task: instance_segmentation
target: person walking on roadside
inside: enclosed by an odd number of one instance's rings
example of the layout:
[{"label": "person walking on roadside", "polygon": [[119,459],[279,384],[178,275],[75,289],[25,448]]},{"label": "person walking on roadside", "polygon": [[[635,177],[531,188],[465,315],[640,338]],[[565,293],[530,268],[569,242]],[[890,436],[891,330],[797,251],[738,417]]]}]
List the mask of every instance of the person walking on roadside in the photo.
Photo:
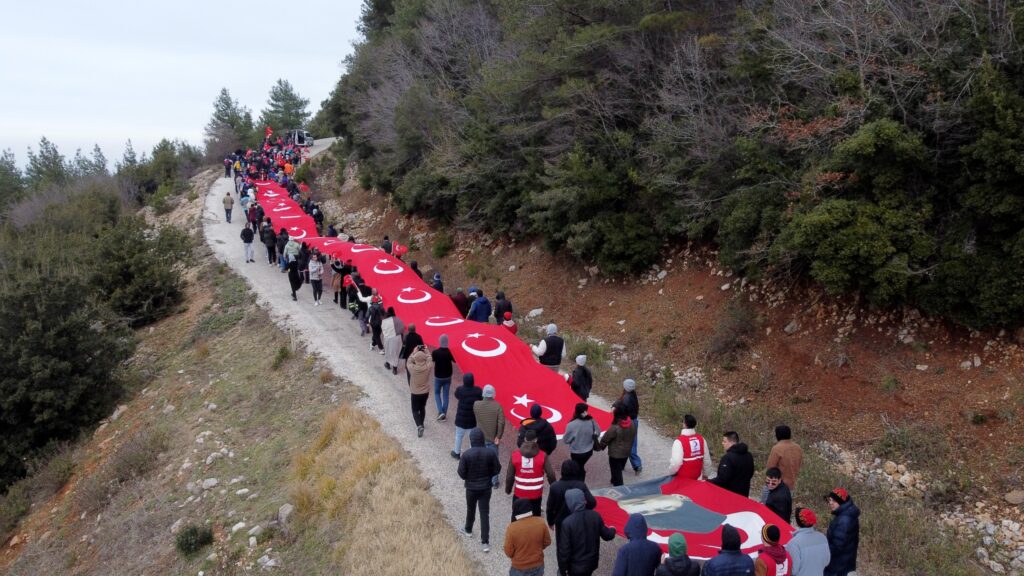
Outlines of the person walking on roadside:
[{"label": "person walking on roadside", "polygon": [[458,459],[460,455],[462,443],[466,433],[477,426],[474,410],[474,404],[482,399],[482,390],[475,385],[473,373],[464,373],[463,378],[463,385],[457,388],[454,393],[457,402],[455,418],[455,438],[454,447],[451,453],[452,457]]},{"label": "person walking on roadside", "polygon": [[739,441],[739,435],[734,431],[728,431],[723,435],[722,444],[725,452],[719,463],[716,476],[709,482],[744,497],[749,497],[751,480],[754,473],[754,460],[746,444]]},{"label": "person walking on roadside", "polygon": [[772,524],[765,524],[761,530],[761,538],[764,546],[759,552],[754,564],[754,576],[792,576],[792,558],[787,550],[779,544],[781,533],[780,529]]},{"label": "person walking on roadside", "polygon": [[612,415],[613,419],[611,425],[601,436],[596,446],[598,450],[607,448],[612,486],[623,486],[623,471],[628,460],[635,431],[630,418],[621,404],[616,403],[613,407]]},{"label": "person walking on roadside", "polygon": [[375,291],[368,306],[367,315],[371,333],[371,351],[377,350],[382,356],[384,353],[384,346],[382,336],[382,328],[385,312],[383,305],[383,299],[375,289]]},{"label": "person walking on roadside", "polygon": [[789,553],[792,560],[792,576],[822,576],[830,561],[829,543],[825,535],[815,529],[817,518],[814,512],[810,508],[796,507],[795,512],[797,529],[785,547]]},{"label": "person walking on roadside", "polygon": [[492,306],[490,302],[483,293],[482,289],[477,289],[477,298],[472,302],[466,319],[483,323],[488,323],[490,317],[492,313]]},{"label": "person walking on roadside", "polygon": [[591,576],[598,567],[600,555],[600,540],[611,541],[615,536],[615,529],[606,525],[597,511],[585,509],[585,500],[582,490],[572,489],[566,492],[565,499],[571,513],[563,520],[561,537],[557,542],[557,558],[559,569],[559,576]]},{"label": "person walking on roadside", "polygon": [[387,254],[392,254],[392,243],[389,236],[385,235],[381,246],[382,250]]},{"label": "person walking on roadside", "polygon": [[625,409],[627,416],[631,418],[634,431],[633,440],[629,457],[629,462],[635,474],[638,475],[642,473],[643,468],[641,459],[638,453],[639,401],[636,391],[636,382],[632,379],[625,379],[623,382],[623,390],[619,402]]},{"label": "person walking on roadside", "polygon": [[688,556],[687,543],[684,535],[678,531],[669,536],[668,545],[669,552],[668,556],[655,572],[655,576],[700,576],[700,565]]},{"label": "person walking on roadside", "polygon": [[825,576],[845,576],[856,570],[856,562],[859,545],[859,522],[860,510],[853,502],[847,491],[842,488],[836,488],[826,496],[831,512],[834,517],[827,530],[826,536],[829,545],[830,561],[824,572]]},{"label": "person walking on roadside", "polygon": [[231,178],[231,169],[233,162],[232,156],[226,156],[223,161],[224,171],[224,178]]},{"label": "person walking on roadside", "polygon": [[[353,278],[356,283],[357,317],[361,337],[365,336],[369,332],[368,315],[369,304],[374,296],[374,291],[370,286],[366,285],[362,278]],[[403,358],[408,356],[406,354]]]},{"label": "person walking on roadside", "polygon": [[711,457],[705,439],[696,432],[697,420],[693,415],[687,414],[684,418],[684,426],[681,433],[673,443],[668,473],[670,475],[682,474],[682,477],[696,480],[702,478],[706,479],[712,477],[712,466]]},{"label": "person walking on roadside", "polygon": [[557,373],[561,362],[566,354],[564,339],[557,335],[557,326],[551,322],[546,328],[546,337],[540,341],[537,345],[532,346],[532,350],[541,365]]},{"label": "person walking on roadside", "polygon": [[722,528],[722,545],[719,554],[707,561],[704,565],[702,576],[744,576],[753,575],[754,569],[753,559],[740,551],[741,538],[737,529],[729,524],[724,524]]},{"label": "person walking on roadside", "polygon": [[484,447],[484,433],[478,428],[473,428],[470,432],[470,448],[459,457],[458,476],[463,479],[466,493],[467,510],[466,519],[463,530],[465,534],[472,535],[476,509],[479,508],[482,547],[484,552],[489,552],[489,510],[492,493],[491,477],[500,473],[501,466],[497,456],[490,450]]},{"label": "person walking on roadside", "polygon": [[455,294],[450,297],[454,305],[459,312],[461,318],[466,318],[469,312],[470,304],[468,298],[461,287],[456,289]]},{"label": "person walking on roadside", "polygon": [[586,471],[585,466],[593,454],[595,444],[601,433],[600,429],[589,413],[589,406],[582,402],[575,405],[573,418],[566,427],[562,440],[570,449],[570,459],[579,465],[581,479],[586,480]]},{"label": "person walking on roadside", "polygon": [[253,253],[253,247],[252,245],[255,235],[250,224],[247,222],[241,232],[240,237],[243,243],[245,262],[248,263],[254,262]]},{"label": "person walking on roadside", "polygon": [[443,294],[444,292],[444,287],[441,274],[439,272],[435,272],[432,278],[431,287],[435,290]]},{"label": "person walking on roadside", "polygon": [[384,344],[385,368],[391,370],[393,374],[397,374],[398,366],[400,360],[400,356],[404,343],[404,324],[396,315],[393,307],[388,307],[383,321],[381,325],[383,344]]},{"label": "person walking on roadside", "polygon": [[535,431],[529,430],[521,446],[512,453],[506,475],[505,492],[513,495],[513,501],[525,499],[530,501],[532,511],[535,516],[541,516],[544,479],[547,478],[549,485],[555,481],[555,477],[550,459],[538,446]]},{"label": "person walking on roadside", "polygon": [[542,520],[532,514],[530,503],[524,500],[513,502],[513,523],[506,529],[504,546],[504,550],[511,562],[509,576],[544,576],[544,551],[551,543],[550,532]]},{"label": "person walking on roadside", "polygon": [[[505,420],[503,407],[494,399],[496,391],[493,385],[488,384],[483,387],[482,399],[473,404],[473,410],[477,425],[484,434],[485,446],[493,451],[495,455],[499,455],[499,445],[505,429]],[[498,489],[500,477],[496,475],[492,479],[493,486]]]},{"label": "person walking on roadside", "polygon": [[313,293],[314,303],[315,306],[320,306],[323,292],[323,280],[324,268],[319,251],[314,249],[307,265],[308,274]]},{"label": "person walking on roadside", "polygon": [[578,355],[575,360],[576,365],[571,374],[569,380],[569,385],[572,390],[582,401],[586,402],[590,395],[593,383],[593,378],[590,369],[586,367],[587,355]]},{"label": "person walking on roadside", "polygon": [[[432,352],[432,356],[434,364],[434,391],[435,405],[438,412],[436,421],[445,421],[449,405],[450,389],[453,372],[454,358],[449,348],[449,337],[443,333],[439,339],[439,347]],[[485,430],[485,441],[493,439],[487,435],[487,430]]]},{"label": "person walking on roadside", "polygon": [[344,278],[347,274],[343,261],[339,258],[334,258],[331,263],[331,287],[333,294],[333,304],[340,304],[341,308],[345,308],[347,303],[346,301],[344,287]]},{"label": "person walking on roadside", "polygon": [[225,218],[227,223],[231,223],[232,210],[234,205],[234,200],[229,191],[222,200],[223,205],[225,213]]},{"label": "person walking on roadside", "polygon": [[775,429],[775,435],[778,442],[771,448],[765,468],[778,467],[782,473],[782,479],[789,488],[791,492],[795,492],[797,480],[802,463],[803,451],[799,445],[792,441],[792,431],[788,425],[778,425]]},{"label": "person walking on roadside", "polygon": [[[563,522],[570,512],[564,497],[569,490],[578,489],[584,494],[586,509],[594,509],[597,503],[595,499],[581,476],[580,466],[572,460],[564,460],[561,465],[561,477],[555,482],[551,484],[546,509],[546,521],[549,527],[554,530],[556,542],[561,539],[561,531]],[[559,566],[559,573],[562,573],[562,566]]]},{"label": "person walking on roadside", "polygon": [[504,291],[499,290],[496,294],[495,301],[493,305],[493,315],[497,323],[501,323],[504,319],[506,313],[511,314],[513,313],[513,309],[511,301],[507,299]]},{"label": "person walking on roadside", "polygon": [[277,233],[275,237],[276,246],[277,261],[280,271],[283,273],[287,271],[287,266],[288,260],[284,251],[289,242],[289,236],[287,230],[282,227]]},{"label": "person walking on roadside", "polygon": [[643,516],[638,513],[632,513],[623,529],[629,541],[617,551],[615,562],[611,576],[652,576],[661,562],[662,551],[659,545],[647,539],[648,531],[648,526]]},{"label": "person walking on roadside", "polygon": [[519,427],[519,433],[517,437],[517,447],[521,446],[524,441],[526,433],[532,430],[536,433],[538,445],[540,449],[550,456],[557,447],[557,436],[552,425],[545,419],[541,417],[542,413],[542,408],[540,404],[535,403],[530,406],[530,417],[522,420]]},{"label": "person walking on roadside", "polygon": [[422,437],[424,432],[425,410],[429,394],[431,377],[433,369],[433,362],[429,351],[424,344],[416,347],[409,357],[406,365],[409,376],[408,380],[410,389],[412,414],[417,428],[417,437]]},{"label": "person walking on roadside", "polygon": [[424,344],[422,337],[418,334],[415,323],[409,323],[405,337],[402,351],[399,358],[407,361],[410,355],[415,348]]},{"label": "person walking on roadside", "polygon": [[293,301],[297,301],[297,292],[301,287],[303,283],[299,268],[299,263],[293,259],[287,264],[287,274],[289,283],[291,290],[291,296]]}]

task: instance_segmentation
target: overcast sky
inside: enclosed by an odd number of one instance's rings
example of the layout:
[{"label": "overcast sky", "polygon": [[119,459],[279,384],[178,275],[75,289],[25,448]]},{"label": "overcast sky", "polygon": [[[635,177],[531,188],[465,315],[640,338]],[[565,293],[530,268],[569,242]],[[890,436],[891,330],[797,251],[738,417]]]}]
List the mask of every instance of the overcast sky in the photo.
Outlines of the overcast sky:
[{"label": "overcast sky", "polygon": [[300,95],[310,100],[310,112],[315,114],[343,71],[343,59],[352,52],[361,0],[310,0],[299,2],[252,0],[241,2],[178,0],[167,2],[100,0],[93,2],[33,0],[6,3],[4,31],[0,36],[0,150],[11,149],[24,167],[28,145],[37,151],[41,135],[54,142],[67,159],[79,148],[88,153],[97,142],[111,162],[121,158],[126,140],[131,139],[136,152],[149,152],[162,137],[182,139],[201,146],[203,130],[211,115],[213,102],[223,86],[256,117],[265,105],[270,88],[279,77],[289,80]]}]

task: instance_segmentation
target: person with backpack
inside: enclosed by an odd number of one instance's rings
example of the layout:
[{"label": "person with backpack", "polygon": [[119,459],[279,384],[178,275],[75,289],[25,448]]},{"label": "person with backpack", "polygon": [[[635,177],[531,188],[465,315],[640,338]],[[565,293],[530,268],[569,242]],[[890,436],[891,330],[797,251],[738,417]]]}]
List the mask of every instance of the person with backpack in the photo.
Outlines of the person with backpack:
[{"label": "person with backpack", "polygon": [[522,499],[526,499],[530,501],[534,516],[541,516],[544,479],[546,477],[549,484],[554,483],[555,479],[551,460],[538,446],[536,433],[531,430],[526,433],[525,438],[520,447],[512,453],[506,475],[505,493],[513,495],[513,502]]},{"label": "person with backpack", "polygon": [[243,243],[244,249],[244,255],[246,263],[254,262],[253,255],[253,249],[252,244],[255,236],[250,223],[247,222],[241,232],[240,237]]},{"label": "person with backpack", "polygon": [[576,358],[576,366],[570,376],[569,381],[570,388],[580,399],[586,402],[590,395],[593,383],[593,378],[590,369],[586,367],[587,355],[578,355]]}]

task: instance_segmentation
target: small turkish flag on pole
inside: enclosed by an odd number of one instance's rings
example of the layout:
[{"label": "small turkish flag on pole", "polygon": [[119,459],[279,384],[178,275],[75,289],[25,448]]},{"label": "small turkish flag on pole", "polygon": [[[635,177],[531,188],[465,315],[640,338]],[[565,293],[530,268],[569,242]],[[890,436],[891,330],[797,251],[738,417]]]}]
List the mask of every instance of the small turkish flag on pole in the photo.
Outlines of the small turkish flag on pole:
[{"label": "small turkish flag on pole", "polygon": [[265,136],[269,138],[272,134],[273,132],[271,127],[270,126],[266,126],[265,131]]}]

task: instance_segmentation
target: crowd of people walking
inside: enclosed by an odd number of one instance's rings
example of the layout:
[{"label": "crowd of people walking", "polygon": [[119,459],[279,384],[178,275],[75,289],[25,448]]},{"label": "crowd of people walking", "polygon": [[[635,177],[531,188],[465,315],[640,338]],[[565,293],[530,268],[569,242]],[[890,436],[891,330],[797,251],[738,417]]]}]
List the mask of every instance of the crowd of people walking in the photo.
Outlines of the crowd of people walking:
[{"label": "crowd of people walking", "polygon": [[[613,405],[611,425],[603,432],[590,415],[587,402],[595,382],[585,355],[577,355],[565,383],[580,400],[560,440],[538,404],[531,404],[528,417],[509,423],[490,383],[477,383],[473,373],[461,373],[461,384],[451,391],[457,364],[444,334],[433,351],[425,344],[414,323],[405,323],[373,287],[367,285],[352,262],[326,256],[277,225],[256,199],[255,180],[276,180],[316,223],[323,236],[340,236],[345,230],[331,223],[325,232],[323,210],[291,178],[302,159],[300,148],[267,138],[262,149],[225,157],[225,176],[235,180],[234,192],[245,215],[241,236],[245,263],[255,263],[253,245],[257,240],[265,246],[268,263],[287,275],[289,292],[294,302],[305,285],[310,285],[313,306],[322,306],[325,281],[329,284],[333,304],[350,314],[362,338],[369,334],[370,350],[383,356],[383,366],[394,376],[404,370],[413,424],[419,437],[424,436],[430,395],[434,395],[435,422],[446,423],[454,394],[451,458],[459,461],[454,471],[462,481],[467,503],[463,533],[472,536],[477,528],[483,552],[490,552],[490,506],[494,490],[502,486],[513,502],[502,548],[510,560],[509,576],[538,576],[546,572],[544,550],[554,542],[557,550],[555,572],[561,576],[586,576],[596,572],[601,561],[601,542],[613,540],[615,533],[595,510],[597,502],[586,482],[593,452],[606,451],[612,487],[622,485],[627,464],[638,477],[645,469],[637,447],[641,407],[636,380],[626,378]],[[721,530],[721,553],[705,562],[689,557],[686,536],[675,532],[668,540],[668,554],[648,538],[649,529],[643,514],[631,514],[623,530],[628,542],[617,550],[611,573],[615,576],[652,576],[813,575],[844,576],[855,570],[859,538],[859,511],[847,491],[838,487],[825,497],[834,517],[825,534],[817,531],[818,519],[809,507],[792,507],[804,454],[786,425],[775,427],[776,442],[765,462],[765,481],[757,497],[780,521],[765,525],[759,537],[765,546],[753,557],[741,550],[739,530],[725,523]],[[697,418],[688,413],[667,457],[670,475],[709,483],[749,498],[756,459],[736,431],[724,431],[721,440],[723,454],[715,468],[708,443],[698,431]],[[514,334],[518,331],[512,302],[503,291],[496,291],[493,303],[477,285],[455,289],[449,297],[465,320],[502,325]],[[553,322],[532,349],[540,364],[559,374],[569,346]],[[503,465],[500,455],[502,440],[514,434],[515,447]],[[795,521],[796,531],[785,547],[781,545],[781,528]],[[226,222],[230,223],[235,200],[230,192],[223,199]],[[385,236],[379,247],[391,255],[401,246]],[[435,272],[427,283],[443,293],[441,273]],[[409,267],[423,278],[416,260]],[[562,459],[556,476],[556,459]]]}]

